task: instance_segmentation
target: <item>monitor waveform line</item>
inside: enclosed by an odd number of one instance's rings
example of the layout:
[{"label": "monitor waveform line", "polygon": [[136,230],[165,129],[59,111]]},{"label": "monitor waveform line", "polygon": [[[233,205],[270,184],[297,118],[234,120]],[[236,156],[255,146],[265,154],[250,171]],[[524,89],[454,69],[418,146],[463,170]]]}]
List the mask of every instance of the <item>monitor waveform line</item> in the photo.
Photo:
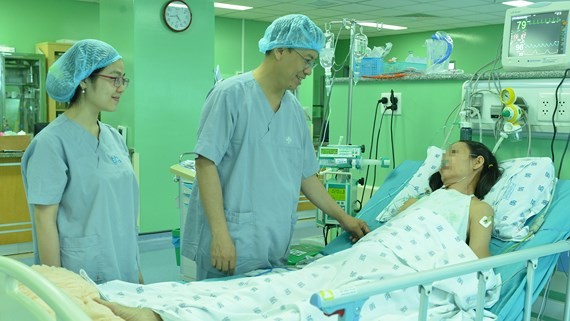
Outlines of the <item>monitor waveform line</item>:
[{"label": "monitor waveform line", "polygon": [[555,50],[552,52],[548,49],[541,52],[540,52],[537,50],[532,51],[528,52],[525,49],[525,53],[524,55],[538,56],[541,55],[553,55],[558,54],[558,50]]},{"label": "monitor waveform line", "polygon": [[564,19],[557,17],[553,17],[555,18],[547,18],[535,19],[531,19],[527,20],[527,25],[534,25],[553,24],[558,24]]},{"label": "monitor waveform line", "polygon": [[532,49],[543,48],[558,47],[560,43],[559,41],[551,41],[553,42],[536,43],[538,44],[530,43],[525,43],[524,45],[525,49]]}]

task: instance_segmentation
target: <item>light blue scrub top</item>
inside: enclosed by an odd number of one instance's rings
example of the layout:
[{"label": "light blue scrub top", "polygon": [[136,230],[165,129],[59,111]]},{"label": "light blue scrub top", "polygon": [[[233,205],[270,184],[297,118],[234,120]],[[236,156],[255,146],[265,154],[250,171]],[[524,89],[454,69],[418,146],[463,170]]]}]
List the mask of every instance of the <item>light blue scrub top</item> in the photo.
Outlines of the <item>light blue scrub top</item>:
[{"label": "light blue scrub top", "polygon": [[[198,139],[194,151],[198,154],[213,161],[216,165],[221,182],[225,215],[229,231],[236,247],[237,257],[235,274],[239,274],[260,268],[279,266],[286,264],[289,251],[289,245],[296,220],[296,210],[300,192],[301,181],[317,173],[318,165],[304,110],[292,93],[287,90],[283,97],[278,111],[274,112],[253,75],[249,72],[223,81],[215,86],[206,100],[198,133]],[[210,255],[211,234],[199,196],[200,191],[197,182],[193,186],[185,227],[182,248],[183,255],[197,262],[197,278],[223,276],[211,266]]]},{"label": "light blue scrub top", "polygon": [[[22,159],[22,174],[32,219],[34,223],[34,204],[44,205],[59,204],[57,219],[59,233],[61,261],[63,267],[75,272],[84,269],[92,280],[98,283],[119,279],[125,281],[138,283],[138,229],[137,225],[139,188],[129,157],[128,150],[119,133],[109,125],[99,122],[100,131],[99,140],[78,124],[62,114],[39,133],[32,141]],[[35,263],[40,264],[36,235],[34,227],[34,240]]]}]

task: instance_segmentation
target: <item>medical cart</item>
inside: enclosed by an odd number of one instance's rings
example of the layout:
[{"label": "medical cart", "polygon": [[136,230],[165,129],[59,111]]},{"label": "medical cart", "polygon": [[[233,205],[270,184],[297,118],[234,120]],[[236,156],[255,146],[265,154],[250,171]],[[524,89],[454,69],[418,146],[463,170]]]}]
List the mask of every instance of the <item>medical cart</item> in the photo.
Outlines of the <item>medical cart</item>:
[{"label": "medical cart", "polygon": [[[187,156],[195,154],[191,152],[187,152],[180,155],[178,163],[171,166],[170,170],[174,175],[174,182],[178,183],[179,194],[177,198],[177,206],[179,210],[180,220],[180,244],[182,244],[182,238],[184,234],[184,226],[194,179],[196,175],[194,164],[194,160],[184,160]],[[184,281],[192,281],[196,279],[196,266],[195,262],[183,256],[180,256],[180,268],[181,276]]]}]

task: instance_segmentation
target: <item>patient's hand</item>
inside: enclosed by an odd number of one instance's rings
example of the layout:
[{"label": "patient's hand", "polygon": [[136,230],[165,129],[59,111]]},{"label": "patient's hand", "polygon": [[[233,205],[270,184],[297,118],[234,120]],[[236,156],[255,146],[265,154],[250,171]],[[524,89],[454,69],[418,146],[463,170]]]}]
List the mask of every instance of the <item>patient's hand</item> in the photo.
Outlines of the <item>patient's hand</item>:
[{"label": "patient's hand", "polygon": [[99,303],[107,307],[117,316],[127,321],[162,321],[162,318],[152,310],[147,308],[136,308],[128,307],[115,303],[95,298],[94,300]]}]

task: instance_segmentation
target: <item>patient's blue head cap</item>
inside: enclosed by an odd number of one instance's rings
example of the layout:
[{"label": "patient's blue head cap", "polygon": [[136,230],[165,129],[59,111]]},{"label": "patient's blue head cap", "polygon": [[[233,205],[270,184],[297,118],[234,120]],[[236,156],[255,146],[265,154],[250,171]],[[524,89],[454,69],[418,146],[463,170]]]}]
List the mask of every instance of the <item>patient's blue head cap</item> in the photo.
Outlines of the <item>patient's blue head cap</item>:
[{"label": "patient's blue head cap", "polygon": [[77,42],[60,57],[49,69],[46,81],[46,89],[49,96],[55,100],[61,102],[69,102],[73,96],[80,82],[92,74],[93,71],[107,66],[122,58],[119,54],[113,47],[106,43],[98,40],[90,39],[86,39]]},{"label": "patient's blue head cap", "polygon": [[291,14],[279,18],[273,21],[271,25],[266,30],[263,38],[259,39],[259,48],[260,52],[264,53],[275,48],[287,48],[310,49],[314,50],[318,52],[324,47],[325,41],[324,34],[321,29],[314,24],[307,16],[299,14]]}]

